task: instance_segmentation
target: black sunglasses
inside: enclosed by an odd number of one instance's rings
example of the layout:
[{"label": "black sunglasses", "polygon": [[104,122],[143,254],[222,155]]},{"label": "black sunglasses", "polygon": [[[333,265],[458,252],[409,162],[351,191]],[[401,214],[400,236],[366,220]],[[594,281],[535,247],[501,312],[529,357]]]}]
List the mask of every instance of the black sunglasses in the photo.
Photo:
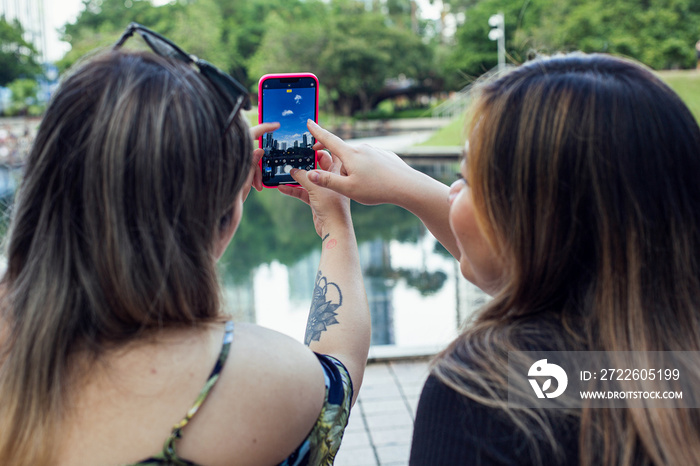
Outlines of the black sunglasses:
[{"label": "black sunglasses", "polygon": [[217,90],[224,95],[232,96],[236,100],[224,127],[223,134],[227,132],[241,108],[249,110],[251,106],[247,89],[229,75],[206,61],[185,52],[171,41],[157,33],[139,24],[131,22],[113,48],[118,50],[136,31],[157,55],[167,58],[175,59],[191,65],[195,65],[201,74],[212,83]]}]

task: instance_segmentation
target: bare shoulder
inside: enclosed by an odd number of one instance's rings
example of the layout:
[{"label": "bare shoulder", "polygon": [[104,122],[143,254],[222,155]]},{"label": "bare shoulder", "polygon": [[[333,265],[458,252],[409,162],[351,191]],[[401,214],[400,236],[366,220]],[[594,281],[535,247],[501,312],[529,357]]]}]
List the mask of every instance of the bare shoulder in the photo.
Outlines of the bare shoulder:
[{"label": "bare shoulder", "polygon": [[248,324],[237,324],[230,358],[232,363],[226,376],[233,383],[239,384],[243,382],[239,377],[241,373],[246,374],[247,383],[242,387],[237,384],[236,388],[243,388],[254,398],[262,396],[270,403],[269,394],[278,394],[285,399],[278,402],[278,408],[289,408],[289,397],[293,396],[300,401],[304,394],[310,393],[312,399],[320,395],[320,400],[315,400],[314,405],[320,409],[325,391],[322,370],[318,359],[308,347],[288,336],[260,326]]},{"label": "bare shoulder", "polygon": [[[244,388],[251,397],[251,401],[258,399],[276,407],[283,412],[296,410],[290,400],[302,401],[306,398],[312,399],[316,418],[321,407],[325,390],[322,370],[318,359],[308,347],[288,336],[272,330],[251,324],[238,324],[232,348],[230,370],[226,375],[232,383],[240,384],[245,382],[239,378],[239,374],[246,374],[245,386],[236,385],[236,388]],[[279,394],[281,399],[274,403],[268,397],[273,394]]]},{"label": "bare shoulder", "polygon": [[253,324],[243,323],[236,323],[234,333],[234,344],[238,344],[241,349],[249,344],[247,350],[262,355],[273,353],[277,351],[287,351],[281,359],[285,360],[289,357],[299,358],[302,360],[306,359],[317,364],[317,360],[312,351],[305,345],[289,336],[273,330]]},{"label": "bare shoulder", "polygon": [[229,355],[218,382],[206,402],[183,435],[180,451],[182,457],[195,459],[204,464],[228,464],[232,457],[249,459],[251,464],[275,464],[287,457],[304,439],[313,426],[320,413],[325,394],[323,373],[318,359],[305,345],[285,335],[256,325],[239,323],[235,325],[233,339]]}]

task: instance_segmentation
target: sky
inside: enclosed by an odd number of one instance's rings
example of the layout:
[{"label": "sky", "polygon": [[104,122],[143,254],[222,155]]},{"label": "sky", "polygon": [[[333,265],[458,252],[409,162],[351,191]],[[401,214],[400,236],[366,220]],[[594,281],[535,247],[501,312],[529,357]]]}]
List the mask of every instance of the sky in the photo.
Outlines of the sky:
[{"label": "sky", "polygon": [[66,52],[70,50],[70,45],[59,40],[59,36],[56,30],[65,24],[74,21],[82,7],[82,0],[44,0],[44,14],[46,25],[46,57],[48,61],[52,62],[61,58]]}]

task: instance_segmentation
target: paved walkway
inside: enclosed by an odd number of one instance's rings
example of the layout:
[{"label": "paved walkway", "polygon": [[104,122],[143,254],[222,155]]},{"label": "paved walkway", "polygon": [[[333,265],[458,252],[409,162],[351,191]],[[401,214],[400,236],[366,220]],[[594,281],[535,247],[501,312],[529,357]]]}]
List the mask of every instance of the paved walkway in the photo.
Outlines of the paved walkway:
[{"label": "paved walkway", "polygon": [[414,419],[419,396],[428,373],[428,358],[418,360],[400,360],[368,364],[358,399],[351,413],[348,426],[335,462],[335,466],[404,466],[408,464]]}]

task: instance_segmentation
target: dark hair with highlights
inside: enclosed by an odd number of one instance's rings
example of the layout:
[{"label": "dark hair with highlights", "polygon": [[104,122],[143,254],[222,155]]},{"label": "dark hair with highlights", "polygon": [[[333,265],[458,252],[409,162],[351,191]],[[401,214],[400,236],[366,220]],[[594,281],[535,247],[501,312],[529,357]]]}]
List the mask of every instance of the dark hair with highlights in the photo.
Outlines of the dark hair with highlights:
[{"label": "dark hair with highlights", "polygon": [[[470,124],[467,175],[477,212],[489,238],[505,264],[504,283],[495,298],[480,311],[476,319],[434,363],[433,373],[453,389],[486,405],[503,409],[534,443],[533,463],[560,454],[550,418],[557,415],[508,404],[507,352],[527,349],[621,351],[700,351],[700,128],[680,98],[649,70],[630,61],[605,55],[574,54],[534,60],[480,87]],[[579,433],[580,464],[652,464],[682,465],[695,463],[700,456],[700,421],[697,410],[629,407],[625,409],[583,409],[573,414]],[[696,361],[685,375],[687,381],[700,379],[700,361]],[[656,380],[653,391],[662,386]]]},{"label": "dark hair with highlights", "polygon": [[96,357],[104,351],[161,328],[201,325],[221,318],[219,282],[213,252],[220,225],[226,221],[249,172],[253,148],[246,122],[240,114],[227,134],[221,134],[233,103],[190,67],[148,53],[115,51],[99,54],[78,67],[62,83],[52,99],[26,163],[25,174],[16,200],[8,246],[8,269],[2,281],[1,320],[6,336],[0,355],[0,452],[4,464],[49,464],[57,446],[55,429],[65,412],[66,383],[72,358],[79,351]]}]

